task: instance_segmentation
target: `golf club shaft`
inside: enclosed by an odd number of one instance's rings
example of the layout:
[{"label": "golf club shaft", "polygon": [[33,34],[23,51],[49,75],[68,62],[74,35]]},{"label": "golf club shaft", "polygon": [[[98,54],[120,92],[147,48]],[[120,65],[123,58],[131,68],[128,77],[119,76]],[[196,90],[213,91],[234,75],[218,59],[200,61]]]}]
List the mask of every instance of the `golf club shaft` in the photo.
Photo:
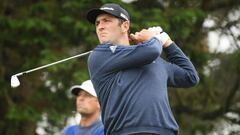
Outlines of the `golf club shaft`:
[{"label": "golf club shaft", "polygon": [[87,55],[93,51],[87,51],[89,52],[82,53],[68,58],[54,62],[49,64],[38,67],[33,69],[29,70],[16,74],[16,76],[20,76],[24,74],[31,73],[31,72],[39,70],[50,66],[64,62],[71,59],[83,56]]}]

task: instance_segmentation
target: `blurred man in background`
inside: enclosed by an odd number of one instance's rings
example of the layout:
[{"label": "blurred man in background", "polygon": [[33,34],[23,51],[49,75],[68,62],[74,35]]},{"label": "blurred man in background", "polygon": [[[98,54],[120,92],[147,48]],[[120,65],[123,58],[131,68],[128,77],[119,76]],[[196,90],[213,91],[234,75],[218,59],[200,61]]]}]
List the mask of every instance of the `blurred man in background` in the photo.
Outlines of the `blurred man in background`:
[{"label": "blurred man in background", "polygon": [[62,135],[104,135],[104,131],[102,122],[100,118],[101,111],[100,110],[100,106],[94,89],[91,81],[89,80],[88,80],[79,85],[75,85],[70,88],[71,92],[75,97],[76,95],[76,109],[79,114],[80,112],[81,117],[80,122],[79,124],[67,127],[62,133]]}]

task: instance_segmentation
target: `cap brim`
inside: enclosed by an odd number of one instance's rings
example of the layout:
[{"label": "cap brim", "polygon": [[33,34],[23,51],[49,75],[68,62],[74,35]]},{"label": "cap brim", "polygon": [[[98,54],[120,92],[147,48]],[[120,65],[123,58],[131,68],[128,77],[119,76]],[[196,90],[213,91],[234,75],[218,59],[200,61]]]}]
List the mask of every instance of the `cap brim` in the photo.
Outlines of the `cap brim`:
[{"label": "cap brim", "polygon": [[90,10],[87,14],[87,19],[90,23],[95,24],[96,19],[98,15],[105,13],[110,14],[108,12],[98,9],[94,9]]},{"label": "cap brim", "polygon": [[80,90],[81,90],[83,89],[79,86],[74,86],[70,89],[72,94],[76,96],[77,96]]}]

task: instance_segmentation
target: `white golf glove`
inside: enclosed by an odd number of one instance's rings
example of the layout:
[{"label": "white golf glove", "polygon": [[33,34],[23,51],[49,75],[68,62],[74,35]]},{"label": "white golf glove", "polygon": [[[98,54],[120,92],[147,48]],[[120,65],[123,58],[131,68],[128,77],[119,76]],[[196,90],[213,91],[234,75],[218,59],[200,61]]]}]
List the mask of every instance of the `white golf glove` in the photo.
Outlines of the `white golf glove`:
[{"label": "white golf glove", "polygon": [[157,34],[153,37],[156,37],[161,43],[162,41],[163,46],[166,42],[166,41],[170,39],[169,35],[167,33],[163,32],[162,28],[159,26],[155,27],[152,27],[148,28],[148,30],[156,33]]},{"label": "white golf glove", "polygon": [[165,44],[167,40],[170,40],[170,38],[168,34],[164,32],[163,32],[160,34],[155,35],[156,38],[161,42],[162,42],[163,46]]},{"label": "white golf glove", "polygon": [[159,26],[155,27],[152,27],[148,28],[148,31],[155,32],[157,34],[159,34],[163,31],[161,27]]}]

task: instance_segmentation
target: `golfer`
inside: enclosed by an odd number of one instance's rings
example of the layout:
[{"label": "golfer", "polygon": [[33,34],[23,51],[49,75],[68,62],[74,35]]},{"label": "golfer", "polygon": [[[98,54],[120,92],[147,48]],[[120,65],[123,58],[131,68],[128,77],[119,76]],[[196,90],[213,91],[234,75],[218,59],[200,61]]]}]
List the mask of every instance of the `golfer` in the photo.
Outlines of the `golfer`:
[{"label": "golfer", "polygon": [[[144,29],[129,36],[130,18],[128,12],[117,4],[109,3],[98,8],[90,10],[87,15],[87,18],[89,22],[95,25],[97,36],[100,42],[89,56],[88,61],[88,66],[91,78],[99,100],[102,112],[102,116],[104,127],[104,133],[107,135],[140,135],[138,134],[147,135],[177,135],[179,131],[178,125],[174,118],[169,104],[167,87],[191,87],[197,84],[199,80],[196,70],[191,62],[176,44],[171,39],[166,32],[162,32],[161,27],[153,27],[148,29]],[[165,60],[159,56],[162,51],[166,53],[167,59]],[[129,40],[134,41],[136,45],[130,45]]]}]

